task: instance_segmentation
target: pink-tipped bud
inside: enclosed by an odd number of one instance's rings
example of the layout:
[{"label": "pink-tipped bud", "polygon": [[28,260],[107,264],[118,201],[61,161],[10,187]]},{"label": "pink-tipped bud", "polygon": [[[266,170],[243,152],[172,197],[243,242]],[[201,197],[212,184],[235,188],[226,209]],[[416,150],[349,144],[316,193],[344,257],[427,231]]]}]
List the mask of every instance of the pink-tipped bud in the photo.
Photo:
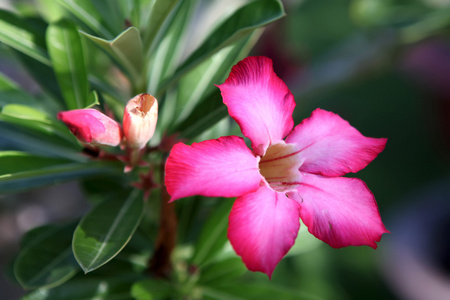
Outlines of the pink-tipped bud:
[{"label": "pink-tipped bud", "polygon": [[140,94],[129,100],[125,108],[123,120],[124,135],[125,135],[128,146],[133,149],[140,149],[144,148],[153,135],[155,130],[158,116],[158,104],[156,98],[148,94],[144,93],[145,94]]},{"label": "pink-tipped bud", "polygon": [[94,109],[77,109],[74,110],[59,112],[57,118],[65,123],[69,129],[76,137],[80,141],[84,143],[100,146],[116,146],[120,144],[123,136],[120,124],[102,113]]}]

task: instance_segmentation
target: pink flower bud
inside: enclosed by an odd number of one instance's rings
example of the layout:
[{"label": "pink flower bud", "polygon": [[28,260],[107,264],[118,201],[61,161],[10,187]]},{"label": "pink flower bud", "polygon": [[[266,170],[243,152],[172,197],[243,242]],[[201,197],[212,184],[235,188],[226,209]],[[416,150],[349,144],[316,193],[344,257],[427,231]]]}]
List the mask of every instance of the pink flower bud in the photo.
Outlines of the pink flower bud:
[{"label": "pink flower bud", "polygon": [[158,104],[156,98],[148,94],[144,93],[136,96],[127,103],[124,113],[123,122],[124,134],[126,138],[128,146],[133,149],[140,149],[144,148],[154,133],[157,121],[158,113]]},{"label": "pink flower bud", "polygon": [[102,113],[94,109],[78,109],[74,110],[59,112],[57,118],[65,123],[69,129],[76,137],[81,142],[94,145],[113,146],[119,145],[123,136],[120,124]]}]

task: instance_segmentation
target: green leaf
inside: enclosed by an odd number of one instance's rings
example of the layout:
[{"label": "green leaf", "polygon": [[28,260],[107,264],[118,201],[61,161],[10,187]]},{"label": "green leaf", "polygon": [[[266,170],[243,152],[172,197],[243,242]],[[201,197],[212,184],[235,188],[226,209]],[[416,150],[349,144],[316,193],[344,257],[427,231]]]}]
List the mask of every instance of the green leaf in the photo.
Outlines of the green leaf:
[{"label": "green leaf", "polygon": [[174,286],[167,281],[161,280],[146,279],[135,283],[132,287],[131,294],[135,300],[149,300],[164,299],[170,297],[172,294],[173,296]]},{"label": "green leaf", "polygon": [[180,81],[179,88],[177,95],[175,113],[169,118],[178,120],[169,124],[176,124],[168,131],[173,132],[179,132],[181,137],[188,138],[194,138],[218,122],[227,115],[227,110],[222,101],[219,90],[214,84],[223,82],[230,72],[232,65],[247,55],[261,34],[258,29],[255,33],[245,38],[231,46],[224,48],[191,71]]},{"label": "green leaf", "polygon": [[43,38],[38,31],[33,29],[25,20],[8,11],[0,10],[0,41],[46,65],[52,65],[48,57]]},{"label": "green leaf", "polygon": [[96,8],[92,1],[63,0],[58,0],[58,4],[59,3],[79,19],[91,29],[99,35],[107,39],[110,39],[114,37],[114,34],[105,26],[104,21],[100,12]]},{"label": "green leaf", "polygon": [[129,194],[128,198],[124,198],[124,194],[118,194],[115,199],[107,199],[91,210],[81,221],[74,234],[73,243],[73,249],[75,257],[86,274],[100,267],[109,261],[117,255],[129,241],[140,222],[143,212],[143,194],[136,190]]},{"label": "green leaf", "polygon": [[4,106],[0,114],[0,120],[6,122],[31,129],[31,130],[35,131],[35,130],[53,134],[62,138],[72,143],[76,143],[73,136],[62,123],[50,118],[44,113],[31,107],[25,105],[15,104],[9,104]]},{"label": "green leaf", "polygon": [[189,27],[188,24],[194,11],[195,5],[199,0],[184,0],[176,8],[172,19],[166,30],[161,36],[161,40],[156,41],[153,43],[158,45],[154,50],[150,49],[150,54],[147,91],[150,91],[155,94],[158,99],[162,95],[154,92],[159,90],[161,82],[162,82],[172,75],[176,69],[185,46],[183,37],[186,33]]},{"label": "green leaf", "polygon": [[38,61],[18,51],[13,52],[15,55],[25,68],[26,70],[39,85],[43,90],[53,97],[58,100],[58,105],[61,107],[57,109],[62,111],[65,106],[61,92],[58,85],[56,84],[57,80],[53,68]]},{"label": "green leaf", "polygon": [[16,260],[14,266],[14,273],[21,286],[27,289],[31,289],[43,287],[53,287],[63,283],[75,275],[78,270],[78,267],[73,255],[71,248],[71,241],[74,228],[74,224],[70,224],[62,227],[47,227],[35,233],[39,233],[32,238],[28,240],[25,248],[21,251]]},{"label": "green leaf", "polygon": [[13,103],[18,104],[26,104],[35,107],[39,107],[39,105],[35,98],[17,86],[17,84],[2,74],[0,72],[0,108],[7,104]]},{"label": "green leaf", "polygon": [[33,291],[22,298],[22,300],[91,300],[95,299],[120,300],[131,300],[130,291],[132,283],[140,277],[133,274],[121,274],[120,276],[114,277],[111,276],[95,277],[90,276],[76,277],[62,285],[51,289],[44,288]]},{"label": "green leaf", "polygon": [[[7,116],[0,116],[3,119],[8,119],[7,122],[0,120],[0,136],[11,149],[22,149],[28,152],[47,156],[52,155],[58,157],[68,158],[74,161],[87,161],[78,153],[83,148],[74,140],[70,142],[56,135],[51,131],[44,130],[40,127],[33,128],[33,123],[27,120],[17,119]],[[30,128],[27,123],[24,127],[21,123],[26,124],[28,121]]]},{"label": "green leaf", "polygon": [[0,151],[0,175],[13,174],[30,170],[60,165],[66,163],[72,162],[66,159],[48,157],[38,157],[24,152],[16,151]]},{"label": "green leaf", "polygon": [[206,285],[210,284],[228,282],[239,277],[244,274],[247,270],[244,264],[240,258],[236,257],[232,257],[227,259],[210,264],[202,269],[198,283],[200,285]]},{"label": "green leaf", "polygon": [[107,40],[82,32],[81,33],[99,46],[113,57],[129,74],[133,81],[142,81],[143,53],[142,43],[138,29],[134,27],[130,27],[117,36],[115,39]]},{"label": "green leaf", "polygon": [[151,8],[150,16],[148,22],[144,28],[146,29],[144,33],[144,45],[146,45],[145,49],[150,49],[153,41],[167,17],[172,10],[179,1],[180,0],[155,0]]},{"label": "green leaf", "polygon": [[[4,193],[18,192],[38,187],[57,184],[72,180],[89,177],[110,172],[114,170],[113,167],[114,165],[101,162],[80,163],[70,162],[72,163],[56,164],[39,168],[33,168],[33,162],[26,166],[22,164],[17,168],[18,172],[2,174],[0,176],[0,190]],[[0,161],[4,162],[15,154],[7,153],[4,155],[0,156]],[[45,161],[49,162],[46,158],[30,155],[36,161],[43,159]],[[32,161],[29,157],[27,161]],[[4,167],[8,169],[12,167]]]},{"label": "green leaf", "polygon": [[256,0],[244,6],[239,9],[212,32],[205,40],[185,61],[177,70],[174,76],[164,84],[162,90],[164,90],[178,80],[188,72],[212,55],[221,49],[252,33],[256,29],[266,25],[279,19],[285,15],[283,7],[279,0]]},{"label": "green leaf", "polygon": [[190,139],[195,137],[218,122],[224,117],[227,116],[227,107],[223,104],[221,95],[219,91],[214,91],[210,96],[205,98],[205,100],[195,106],[188,118],[175,127],[172,131],[175,132],[180,132],[180,137],[188,138]]},{"label": "green leaf", "polygon": [[313,299],[318,300],[319,298],[313,296],[302,292],[274,284],[260,283],[222,283],[214,287],[206,287],[202,288],[203,295],[203,299],[237,300],[270,300],[274,299],[293,300],[306,300]]},{"label": "green leaf", "polygon": [[76,109],[88,107],[88,96],[89,88],[83,47],[79,33],[75,26],[67,21],[63,20],[48,26],[46,37],[48,49],[55,73],[65,101],[67,109]]},{"label": "green leaf", "polygon": [[222,199],[222,201],[206,222],[195,246],[195,248],[191,263],[197,266],[201,267],[213,258],[224,246],[227,240],[228,215],[234,202],[229,199]]}]

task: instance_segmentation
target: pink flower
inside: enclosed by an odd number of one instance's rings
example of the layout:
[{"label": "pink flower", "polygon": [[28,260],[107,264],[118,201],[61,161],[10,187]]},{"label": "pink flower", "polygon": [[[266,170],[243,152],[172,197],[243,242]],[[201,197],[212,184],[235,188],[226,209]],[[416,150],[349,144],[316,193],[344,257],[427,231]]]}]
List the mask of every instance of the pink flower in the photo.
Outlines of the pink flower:
[{"label": "pink flower", "polygon": [[292,115],[295,105],[293,96],[283,81],[274,74],[271,60],[265,57],[248,57],[234,66],[227,80],[219,87],[230,115],[239,125],[243,133],[251,142],[253,151],[249,149],[241,137],[231,136],[195,143],[190,147],[180,142],[174,146],[167,160],[165,183],[172,200],[195,195],[214,197],[237,197],[229,217],[228,237],[237,254],[241,257],[249,270],[265,272],[270,278],[278,263],[294,244],[299,228],[300,217],[313,235],[335,248],[364,245],[376,248],[382,234],[388,232],[382,223],[376,202],[373,195],[362,180],[354,178],[339,177],[350,172],[358,172],[374,159],[384,148],[387,140],[366,137],[333,112],[318,109],[294,128]]},{"label": "pink flower", "polygon": [[74,110],[59,112],[57,118],[65,123],[69,129],[76,137],[81,142],[94,145],[111,146],[116,146],[120,144],[123,135],[120,124],[102,113],[94,109],[77,109]]}]

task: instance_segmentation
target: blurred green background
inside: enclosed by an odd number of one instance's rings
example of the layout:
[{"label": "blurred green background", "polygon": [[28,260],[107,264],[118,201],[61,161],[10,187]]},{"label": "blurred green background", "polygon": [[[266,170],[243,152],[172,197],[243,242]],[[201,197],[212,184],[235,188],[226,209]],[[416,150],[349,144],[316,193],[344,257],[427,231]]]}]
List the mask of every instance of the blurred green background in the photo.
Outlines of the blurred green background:
[{"label": "blurred green background", "polygon": [[[273,59],[276,73],[286,82],[296,98],[297,105],[294,115],[296,125],[318,107],[338,113],[366,136],[388,138],[387,148],[367,168],[354,175],[364,180],[376,197],[382,218],[391,234],[384,235],[377,250],[366,247],[350,247],[337,250],[314,240],[304,232],[300,236],[296,250],[281,261],[274,273],[272,281],[290,289],[301,291],[307,299],[450,299],[450,142],[450,0],[285,0],[287,17],[268,27],[252,54],[265,55]],[[10,259],[22,231],[17,224],[18,214],[27,202],[17,203],[5,200],[0,214],[2,265]],[[21,289],[2,282],[3,295],[15,299]],[[271,285],[265,275],[248,273],[249,277],[255,278],[260,284]],[[79,212],[86,208],[80,195],[74,202]],[[13,75],[15,66],[2,62],[2,69],[10,68]],[[35,193],[13,197],[26,198],[36,199]],[[57,215],[67,217],[63,206]],[[69,206],[69,213],[77,210]]]}]

